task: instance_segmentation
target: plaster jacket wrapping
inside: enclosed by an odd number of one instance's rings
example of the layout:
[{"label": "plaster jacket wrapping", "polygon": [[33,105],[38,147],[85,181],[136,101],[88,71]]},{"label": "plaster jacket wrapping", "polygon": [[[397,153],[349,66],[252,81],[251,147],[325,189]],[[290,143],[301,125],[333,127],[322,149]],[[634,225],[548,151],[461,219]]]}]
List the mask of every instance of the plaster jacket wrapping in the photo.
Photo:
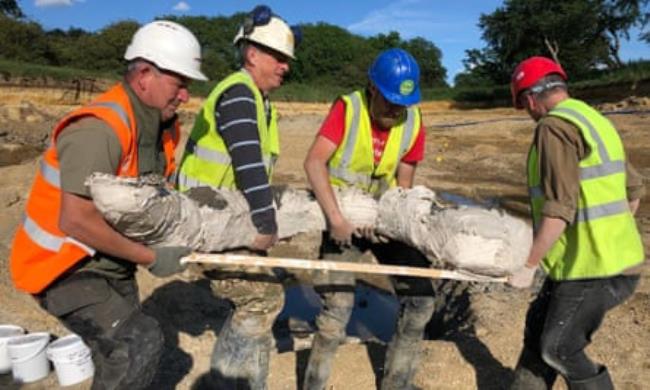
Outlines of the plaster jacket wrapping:
[{"label": "plaster jacket wrapping", "polygon": [[437,266],[451,265],[453,267],[487,275],[501,276],[511,272],[522,266],[526,259],[532,243],[532,230],[526,223],[499,210],[490,210],[478,207],[443,207],[438,203],[434,192],[422,186],[417,186],[409,190],[395,188],[386,192],[379,201],[379,216],[376,227],[378,232],[389,237],[406,243],[420,250]]},{"label": "plaster jacket wrapping", "polygon": [[[217,252],[250,246],[257,232],[250,218],[249,207],[241,192],[225,189],[212,189],[211,196],[217,198],[215,203],[225,205],[222,209],[201,205],[183,193],[168,188],[160,178],[152,176],[137,179],[116,177],[111,175],[97,173],[90,176],[87,181],[95,205],[114,228],[133,240],[154,246],[183,245],[202,252]],[[288,238],[304,232],[326,230],[325,218],[318,204],[308,191],[275,186],[274,194],[279,239]],[[344,215],[354,223],[373,226],[377,217],[377,203],[357,189],[338,194]]]},{"label": "plaster jacket wrapping", "polygon": [[[452,267],[489,275],[504,275],[521,266],[526,259],[532,240],[531,230],[526,223],[497,210],[490,210],[474,207],[449,208],[440,206],[433,191],[421,186],[408,190],[397,188],[387,191],[378,201],[357,189],[334,190],[343,215],[355,226],[374,226],[378,232],[390,238],[404,242],[418,249],[430,259],[435,267]],[[153,246],[184,245],[201,252],[219,252],[250,246],[256,233],[245,198],[237,191],[222,189],[208,189],[208,196],[213,197],[219,207],[202,206],[185,194],[170,189],[158,178],[121,178],[104,174],[94,174],[87,180],[95,205],[113,227],[131,239]],[[326,230],[327,226],[325,217],[311,192],[283,187],[273,187],[279,239],[289,238],[300,233]]]}]

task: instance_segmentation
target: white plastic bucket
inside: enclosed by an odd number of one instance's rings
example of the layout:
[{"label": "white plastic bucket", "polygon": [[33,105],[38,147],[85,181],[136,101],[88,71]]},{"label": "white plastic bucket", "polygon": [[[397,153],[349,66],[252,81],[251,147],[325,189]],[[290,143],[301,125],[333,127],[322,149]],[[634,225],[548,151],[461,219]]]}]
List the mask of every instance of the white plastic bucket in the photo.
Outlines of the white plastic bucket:
[{"label": "white plastic bucket", "polygon": [[12,365],[12,370],[14,381],[21,383],[25,383],[34,382],[46,377],[49,373],[50,367],[45,351],[50,339],[50,334],[46,332],[39,332],[13,337],[8,341],[7,346]]},{"label": "white plastic bucket", "polygon": [[91,351],[77,334],[70,334],[52,342],[47,349],[47,356],[54,364],[58,380],[60,386],[68,386],[79,383],[93,376],[94,374],[94,365],[92,361]]},{"label": "white plastic bucket", "polygon": [[2,324],[0,327],[0,374],[6,374],[11,372],[11,360],[10,360],[7,348],[7,343],[10,338],[24,334],[24,329],[21,327],[16,325]]}]

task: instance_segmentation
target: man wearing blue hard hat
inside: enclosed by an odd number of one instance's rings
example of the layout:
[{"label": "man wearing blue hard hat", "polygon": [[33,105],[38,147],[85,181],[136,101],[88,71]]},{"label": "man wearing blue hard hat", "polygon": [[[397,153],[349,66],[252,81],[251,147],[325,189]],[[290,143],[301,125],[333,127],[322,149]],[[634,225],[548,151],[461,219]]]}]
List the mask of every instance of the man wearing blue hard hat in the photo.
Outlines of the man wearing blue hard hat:
[{"label": "man wearing blue hard hat", "polygon": [[[329,231],[324,232],[321,254],[324,259],[354,262],[359,260],[365,251],[370,250],[381,263],[428,267],[429,263],[420,252],[401,243],[385,239],[376,235],[372,227],[355,226],[344,218],[336,199],[334,188],[356,187],[376,197],[395,186],[412,187],[416,165],[423,159],[424,145],[424,130],[419,109],[415,105],[420,101],[419,78],[419,67],[415,59],[403,49],[389,49],[379,54],[369,69],[369,81],[366,88],[338,98],[334,103],[307,155],[304,165],[309,180],[316,197],[327,218]],[[433,289],[431,280],[417,278],[395,277],[392,281],[401,305],[396,331],[387,351],[382,389],[409,389],[417,366],[419,343],[434,309]],[[325,389],[337,347],[346,338],[345,330],[354,305],[354,274],[330,273],[319,275],[314,282],[324,304],[316,320],[318,331],[314,339],[305,377],[304,389]]]}]

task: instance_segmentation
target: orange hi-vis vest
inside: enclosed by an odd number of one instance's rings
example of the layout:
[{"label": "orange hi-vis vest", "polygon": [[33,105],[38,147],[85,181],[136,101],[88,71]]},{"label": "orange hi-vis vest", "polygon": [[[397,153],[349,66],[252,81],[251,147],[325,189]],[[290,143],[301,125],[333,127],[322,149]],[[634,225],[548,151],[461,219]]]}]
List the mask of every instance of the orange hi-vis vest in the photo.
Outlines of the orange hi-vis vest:
[{"label": "orange hi-vis vest", "polygon": [[[56,148],[57,137],[68,125],[82,117],[93,116],[105,122],[113,129],[119,140],[122,150],[122,155],[115,176],[138,177],[138,161],[137,126],[131,103],[123,84],[118,84],[87,105],[80,108],[69,114],[56,125],[52,133],[50,145],[44,153],[34,180],[31,191],[26,203],[25,215],[15,235],[10,258],[10,266],[12,279],[17,288],[33,294],[41,292],[58,277],[85,257],[94,254],[95,250],[67,235],[59,229],[59,222],[61,206],[61,195],[59,165]],[[169,129],[165,129],[162,134],[162,143],[166,161],[165,175],[170,181],[175,169],[174,152],[180,136],[178,121]]]}]

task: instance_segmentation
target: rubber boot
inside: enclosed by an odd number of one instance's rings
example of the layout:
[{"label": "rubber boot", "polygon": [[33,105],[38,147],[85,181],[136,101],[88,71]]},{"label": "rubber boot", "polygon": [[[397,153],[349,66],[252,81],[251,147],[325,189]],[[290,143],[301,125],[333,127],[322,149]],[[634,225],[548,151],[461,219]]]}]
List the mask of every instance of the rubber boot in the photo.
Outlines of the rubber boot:
[{"label": "rubber boot", "polygon": [[419,343],[421,338],[410,339],[405,337],[398,338],[400,339],[395,339],[389,344],[386,355],[386,359],[384,369],[384,376],[381,383],[381,390],[409,390],[413,389],[411,382],[416,370],[421,352]]},{"label": "rubber boot", "polygon": [[339,343],[339,339],[329,339],[325,338],[317,333],[313,341],[305,376],[303,390],[324,390],[331,372],[331,368]]},{"label": "rubber boot", "polygon": [[271,336],[251,337],[242,334],[233,329],[229,321],[222,330],[215,345],[211,359],[212,374],[220,389],[243,389],[262,390],[266,389],[266,381],[268,376],[270,352],[272,344]]},{"label": "rubber boot", "polygon": [[557,373],[541,359],[539,355],[528,349],[524,348],[519,358],[514,374],[514,380],[510,388],[512,390],[542,390],[551,389],[557,377]]},{"label": "rubber boot", "polygon": [[425,328],[434,310],[434,297],[415,297],[404,297],[400,299],[402,306],[395,333],[387,349],[384,367],[384,375],[381,385],[381,390],[408,390],[415,389],[412,383],[413,378],[417,369],[421,352],[421,342],[423,338]]},{"label": "rubber boot", "polygon": [[596,376],[589,378],[581,380],[573,381],[575,380],[567,380],[568,386],[570,390],[613,390],[614,386],[610,376],[606,367],[602,367],[600,371]]}]

